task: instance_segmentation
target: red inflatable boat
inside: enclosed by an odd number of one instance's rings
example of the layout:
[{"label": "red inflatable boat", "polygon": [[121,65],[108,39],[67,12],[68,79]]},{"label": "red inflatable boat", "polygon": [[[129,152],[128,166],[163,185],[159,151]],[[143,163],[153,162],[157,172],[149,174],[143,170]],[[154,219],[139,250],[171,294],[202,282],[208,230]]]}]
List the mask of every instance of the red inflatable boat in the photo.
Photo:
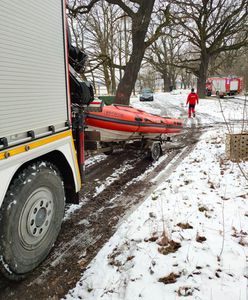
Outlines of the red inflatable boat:
[{"label": "red inflatable boat", "polygon": [[178,119],[163,117],[147,113],[129,106],[113,105],[104,106],[101,112],[88,112],[86,115],[86,124],[88,128],[87,130],[96,130],[101,132],[101,141],[115,141],[133,139],[144,137],[156,138],[163,134],[168,135],[179,133],[182,129],[183,125],[182,120]]}]

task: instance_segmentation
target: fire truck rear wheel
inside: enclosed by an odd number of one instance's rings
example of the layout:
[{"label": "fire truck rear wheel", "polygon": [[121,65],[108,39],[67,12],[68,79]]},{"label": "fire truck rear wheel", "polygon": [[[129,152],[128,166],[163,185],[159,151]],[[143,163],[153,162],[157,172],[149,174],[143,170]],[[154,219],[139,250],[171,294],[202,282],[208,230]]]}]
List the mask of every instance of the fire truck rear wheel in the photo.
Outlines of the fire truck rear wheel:
[{"label": "fire truck rear wheel", "polygon": [[50,251],[59,233],[64,213],[65,197],[63,183],[60,175],[55,166],[48,162],[36,162],[21,172],[11,184],[7,193],[0,212],[0,269],[4,276],[12,280],[19,280],[23,278],[43,261]]}]

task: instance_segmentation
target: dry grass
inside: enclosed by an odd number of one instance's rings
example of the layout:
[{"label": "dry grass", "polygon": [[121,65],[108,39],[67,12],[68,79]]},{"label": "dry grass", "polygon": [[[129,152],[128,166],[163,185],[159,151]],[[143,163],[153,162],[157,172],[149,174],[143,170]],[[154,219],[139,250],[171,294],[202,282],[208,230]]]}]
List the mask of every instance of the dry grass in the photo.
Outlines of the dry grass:
[{"label": "dry grass", "polygon": [[193,229],[193,225],[192,227],[189,223],[181,223],[181,222],[176,225],[183,229]]},{"label": "dry grass", "polygon": [[169,242],[167,246],[162,246],[158,248],[159,253],[164,254],[162,255],[167,255],[171,253],[175,253],[181,246],[181,244],[172,240],[170,241]]},{"label": "dry grass", "polygon": [[177,274],[173,272],[168,275],[164,277],[160,278],[159,279],[158,281],[163,283],[166,284],[171,284],[176,282],[177,281],[177,277],[178,278],[182,275],[180,274],[181,273]]}]

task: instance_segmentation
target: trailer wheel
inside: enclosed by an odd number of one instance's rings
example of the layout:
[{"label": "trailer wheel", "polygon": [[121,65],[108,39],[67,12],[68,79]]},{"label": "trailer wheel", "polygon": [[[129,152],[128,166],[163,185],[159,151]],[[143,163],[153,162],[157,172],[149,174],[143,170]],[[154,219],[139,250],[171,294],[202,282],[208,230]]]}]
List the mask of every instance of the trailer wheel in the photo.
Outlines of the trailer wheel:
[{"label": "trailer wheel", "polygon": [[154,161],[158,160],[161,154],[161,146],[159,142],[154,142],[151,147],[150,152],[150,158]]},{"label": "trailer wheel", "polygon": [[102,147],[105,148],[109,148],[109,150],[102,152],[106,155],[111,155],[113,153],[113,149],[111,143],[102,143]]},{"label": "trailer wheel", "polygon": [[37,162],[22,171],[10,186],[3,203],[0,212],[0,268],[3,274],[8,278],[12,280],[18,280],[24,278],[26,274],[38,266],[45,258],[50,251],[59,233],[64,213],[65,197],[63,183],[59,173],[55,167],[51,163],[45,162]]},{"label": "trailer wheel", "polygon": [[105,155],[111,155],[113,153],[113,149],[111,149],[111,150],[103,152]]}]

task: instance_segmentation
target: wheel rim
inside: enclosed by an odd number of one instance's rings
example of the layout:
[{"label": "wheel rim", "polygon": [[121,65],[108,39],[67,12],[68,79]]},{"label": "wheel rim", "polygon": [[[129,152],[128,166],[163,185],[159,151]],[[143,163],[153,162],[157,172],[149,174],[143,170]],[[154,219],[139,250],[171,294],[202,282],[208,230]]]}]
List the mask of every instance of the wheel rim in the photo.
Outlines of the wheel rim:
[{"label": "wheel rim", "polygon": [[52,220],[54,209],[54,202],[53,195],[48,188],[43,187],[38,189],[37,189],[29,196],[23,209],[19,221],[19,232],[20,240],[24,248],[33,250],[46,235],[46,234],[49,229]]},{"label": "wheel rim", "polygon": [[156,160],[159,158],[160,154],[160,149],[159,145],[154,145],[152,152],[152,157],[155,161]]}]

